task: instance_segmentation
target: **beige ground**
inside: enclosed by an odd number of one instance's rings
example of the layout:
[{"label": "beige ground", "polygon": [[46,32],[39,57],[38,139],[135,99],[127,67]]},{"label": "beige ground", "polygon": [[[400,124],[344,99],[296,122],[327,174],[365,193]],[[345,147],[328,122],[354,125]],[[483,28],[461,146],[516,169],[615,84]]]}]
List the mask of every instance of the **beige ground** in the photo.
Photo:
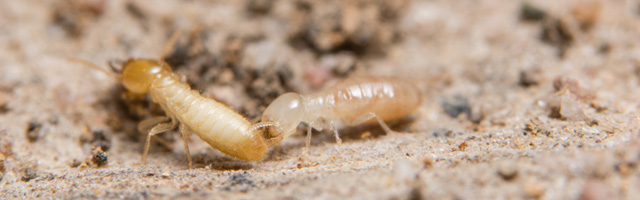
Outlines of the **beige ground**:
[{"label": "beige ground", "polygon": [[[305,199],[309,198],[398,199],[578,199],[640,199],[640,149],[638,108],[640,100],[640,1],[533,1],[528,7],[521,1],[502,0],[472,1],[331,1],[320,3],[313,1],[259,0],[228,3],[221,1],[151,1],[96,0],[26,1],[0,1],[0,193],[0,198],[128,198]],[[338,146],[330,133],[314,133],[308,163],[298,163],[298,157],[304,148],[304,133],[287,139],[260,162],[246,162],[225,156],[193,137],[190,143],[196,169],[188,171],[184,149],[176,130],[156,138],[146,165],[138,167],[145,136],[134,129],[138,121],[163,112],[147,100],[124,97],[119,85],[104,74],[63,59],[69,57],[86,59],[108,69],[107,61],[114,60],[115,64],[132,57],[157,58],[170,35],[179,28],[186,31],[166,59],[196,89],[231,106],[255,122],[267,104],[285,91],[314,92],[347,76],[368,75],[390,75],[407,78],[418,84],[426,97],[423,106],[403,122],[392,127],[399,133],[385,135],[377,126],[340,129],[344,143]],[[92,161],[95,146],[103,146],[107,159],[106,166]],[[535,11],[546,12],[545,18],[536,20]],[[522,17],[523,8],[532,13]]]}]

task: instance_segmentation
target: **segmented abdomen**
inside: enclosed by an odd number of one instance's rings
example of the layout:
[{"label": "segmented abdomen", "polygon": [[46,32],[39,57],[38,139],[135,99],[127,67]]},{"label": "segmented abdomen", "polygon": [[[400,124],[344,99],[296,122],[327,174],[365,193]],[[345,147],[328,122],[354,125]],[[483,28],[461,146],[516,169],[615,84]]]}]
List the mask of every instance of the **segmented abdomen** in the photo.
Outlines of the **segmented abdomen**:
[{"label": "segmented abdomen", "polygon": [[206,98],[200,95],[197,91],[191,90],[187,84],[178,81],[177,83],[158,88],[153,88],[150,90],[152,99],[160,104],[165,110],[167,114],[177,119],[191,129],[198,136],[213,147],[224,153],[237,158],[247,160],[260,160],[266,153],[267,146],[263,137],[250,132],[251,123],[242,116],[237,113],[223,104],[212,99]]},{"label": "segmented abdomen", "polygon": [[316,97],[325,98],[326,109],[332,110],[334,117],[340,120],[346,124],[349,124],[360,117],[370,112],[375,113],[385,121],[399,119],[413,112],[421,104],[422,98],[422,94],[416,86],[405,80],[397,78],[383,77],[358,77],[347,79],[324,91],[315,95]]}]

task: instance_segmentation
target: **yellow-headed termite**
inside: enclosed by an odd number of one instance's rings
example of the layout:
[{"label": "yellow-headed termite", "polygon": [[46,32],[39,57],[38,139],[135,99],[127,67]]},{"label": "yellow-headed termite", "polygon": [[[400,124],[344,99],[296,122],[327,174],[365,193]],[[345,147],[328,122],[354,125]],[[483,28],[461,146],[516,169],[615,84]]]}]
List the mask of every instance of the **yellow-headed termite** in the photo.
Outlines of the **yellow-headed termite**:
[{"label": "yellow-headed termite", "polygon": [[128,91],[137,94],[150,94],[151,99],[160,105],[165,112],[167,116],[157,117],[141,121],[138,127],[139,130],[149,130],[141,160],[142,164],[146,162],[151,136],[174,129],[180,121],[180,132],[182,133],[190,170],[192,166],[192,160],[188,148],[187,139],[192,132],[211,146],[230,156],[245,160],[259,160],[266,155],[269,140],[257,129],[272,125],[268,122],[253,124],[233,110],[221,103],[212,99],[201,96],[197,91],[191,90],[188,84],[181,81],[180,76],[173,72],[169,65],[161,60],[173,45],[181,33],[177,32],[171,38],[165,47],[160,59],[129,59],[124,65],[120,74],[116,74],[103,69],[89,62],[70,58],[69,60],[80,63],[115,77]]},{"label": "yellow-headed termite", "polygon": [[280,96],[267,107],[262,116],[262,122],[273,125],[268,129],[268,137],[277,141],[289,136],[296,132],[296,128],[300,122],[308,123],[306,146],[303,156],[310,145],[311,129],[322,130],[326,128],[332,128],[338,143],[342,143],[335,126],[335,121],[340,121],[347,125],[352,126],[364,123],[377,121],[388,134],[392,132],[384,122],[402,118],[416,110],[422,104],[422,94],[415,85],[403,79],[387,77],[357,77],[343,80],[334,86],[318,93],[307,95],[303,95],[295,93],[287,93]]}]

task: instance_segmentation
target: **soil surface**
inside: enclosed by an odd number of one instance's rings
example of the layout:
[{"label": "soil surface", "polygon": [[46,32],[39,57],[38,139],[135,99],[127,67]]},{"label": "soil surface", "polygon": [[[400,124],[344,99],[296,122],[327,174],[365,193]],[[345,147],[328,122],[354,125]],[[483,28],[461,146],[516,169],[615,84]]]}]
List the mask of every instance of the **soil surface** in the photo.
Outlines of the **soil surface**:
[{"label": "soil surface", "polygon": [[[130,199],[162,198],[267,199],[640,199],[640,117],[640,1],[579,0],[558,1],[552,0],[524,1],[500,0],[470,1],[429,0],[367,1],[254,0],[233,1],[24,0],[0,2],[0,199],[48,198],[67,199],[125,198]],[[146,135],[136,129],[140,121],[165,114],[163,110],[146,96],[132,95],[108,75],[66,58],[87,60],[110,72],[121,70],[122,63],[131,58],[163,59],[196,90],[206,97],[220,101],[255,123],[268,104],[284,92],[310,93],[322,90],[350,76],[394,76],[413,81],[425,95],[422,106],[405,119],[391,123],[392,133],[385,133],[377,124],[339,128],[342,144],[337,144],[331,131],[314,132],[306,162],[299,159],[305,146],[305,125],[300,125],[296,134],[271,147],[268,155],[260,161],[252,162],[235,159],[221,153],[194,136],[188,141],[195,169],[189,170],[180,132],[174,130],[153,137],[146,165],[139,165]],[[166,45],[175,32],[182,32],[174,45]]]}]

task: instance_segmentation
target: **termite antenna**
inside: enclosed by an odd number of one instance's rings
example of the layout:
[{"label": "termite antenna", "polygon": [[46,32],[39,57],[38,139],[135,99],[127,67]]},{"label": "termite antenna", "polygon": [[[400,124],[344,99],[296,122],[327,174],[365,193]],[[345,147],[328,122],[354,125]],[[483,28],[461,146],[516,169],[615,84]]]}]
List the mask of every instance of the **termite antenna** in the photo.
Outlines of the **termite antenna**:
[{"label": "termite antenna", "polygon": [[160,55],[159,60],[164,60],[168,53],[170,53],[178,39],[182,34],[183,30],[183,29],[180,28],[174,32],[163,48],[163,49]]},{"label": "termite antenna", "polygon": [[[118,74],[122,72],[123,68],[123,66],[124,62],[120,60],[117,61],[112,59],[108,61],[108,64],[113,72],[116,72]],[[117,62],[120,64],[115,64],[115,62]],[[118,67],[119,66],[121,67]]]},{"label": "termite antenna", "polygon": [[120,75],[117,74],[104,69],[88,61],[83,60],[74,58],[65,58],[69,61],[77,63],[93,69],[94,69],[103,73],[110,77],[114,78],[116,80],[120,80]]}]

